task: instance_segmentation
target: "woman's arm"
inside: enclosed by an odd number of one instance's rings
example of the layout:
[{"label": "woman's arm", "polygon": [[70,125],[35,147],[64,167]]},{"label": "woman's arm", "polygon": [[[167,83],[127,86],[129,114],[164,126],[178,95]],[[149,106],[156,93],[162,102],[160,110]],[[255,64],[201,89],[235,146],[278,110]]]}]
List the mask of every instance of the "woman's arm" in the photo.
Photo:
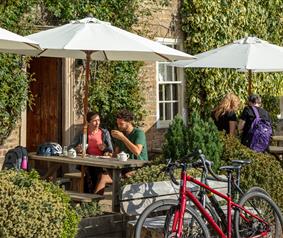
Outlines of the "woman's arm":
[{"label": "woman's arm", "polygon": [[245,123],[245,121],[241,119],[239,120],[238,129],[239,133],[241,134],[243,130]]},{"label": "woman's arm", "polygon": [[234,136],[237,135],[237,121],[229,121],[229,134]]},{"label": "woman's arm", "polygon": [[113,153],[113,147],[111,138],[110,134],[108,130],[104,129],[103,132],[103,142],[106,146],[103,150],[103,152],[108,152]]}]

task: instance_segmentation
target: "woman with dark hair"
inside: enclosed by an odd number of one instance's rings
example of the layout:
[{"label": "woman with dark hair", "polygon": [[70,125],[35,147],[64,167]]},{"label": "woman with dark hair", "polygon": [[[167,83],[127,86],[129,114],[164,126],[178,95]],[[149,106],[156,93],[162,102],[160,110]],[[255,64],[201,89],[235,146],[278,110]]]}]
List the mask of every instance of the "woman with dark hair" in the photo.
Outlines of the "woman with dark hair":
[{"label": "woman with dark hair", "polygon": [[225,131],[226,134],[235,135],[236,135],[237,129],[237,120],[236,111],[237,111],[240,104],[240,100],[239,99],[236,95],[232,93],[228,93],[221,101],[217,107],[213,110],[212,115],[212,116],[217,127],[219,131]]},{"label": "woman with dark hair", "polygon": [[[88,112],[87,117],[88,126],[87,137],[87,143],[88,145],[87,150],[87,154],[92,155],[100,156],[107,155],[111,156],[113,152],[113,148],[110,134],[108,130],[100,127],[100,115],[96,112]],[[91,167],[87,167],[85,171],[86,171],[85,189],[87,192],[103,194],[106,183],[111,183],[112,181],[108,173],[101,168]],[[75,148],[78,153],[82,153],[82,147],[83,135],[82,130],[74,139],[72,143],[68,148]]]},{"label": "woman with dark hair", "polygon": [[252,107],[255,107],[259,114],[260,118],[270,122],[271,124],[271,120],[269,114],[266,110],[261,107],[262,103],[261,102],[261,97],[258,95],[253,94],[248,97],[248,106],[245,107],[240,117],[240,119],[238,127],[239,131],[242,135],[241,136],[241,142],[242,144],[248,146],[246,147],[250,147],[251,141],[251,134],[249,133],[251,126],[253,122],[256,117]]}]

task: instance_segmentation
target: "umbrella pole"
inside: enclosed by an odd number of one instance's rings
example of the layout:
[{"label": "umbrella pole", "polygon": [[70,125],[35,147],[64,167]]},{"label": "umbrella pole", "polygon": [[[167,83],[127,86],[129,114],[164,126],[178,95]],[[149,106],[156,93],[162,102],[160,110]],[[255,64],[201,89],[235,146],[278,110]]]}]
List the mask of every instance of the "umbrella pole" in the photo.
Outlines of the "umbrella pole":
[{"label": "umbrella pole", "polygon": [[248,95],[251,95],[252,93],[252,71],[250,70],[248,70]]},{"label": "umbrella pole", "polygon": [[84,117],[83,136],[82,148],[83,150],[82,157],[85,158],[86,153],[87,135],[87,122],[88,104],[88,85],[90,77],[90,59],[91,51],[86,51],[86,78],[84,88],[84,97],[83,101]]}]

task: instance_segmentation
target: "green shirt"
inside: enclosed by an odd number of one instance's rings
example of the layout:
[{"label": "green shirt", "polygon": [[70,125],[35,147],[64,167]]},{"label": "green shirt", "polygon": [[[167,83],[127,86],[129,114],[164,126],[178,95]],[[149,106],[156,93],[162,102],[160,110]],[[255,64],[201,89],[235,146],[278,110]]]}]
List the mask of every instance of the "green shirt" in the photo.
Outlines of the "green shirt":
[{"label": "green shirt", "polygon": [[128,135],[125,135],[132,143],[136,145],[141,144],[142,146],[142,150],[139,156],[135,156],[125,145],[122,141],[118,140],[117,141],[117,145],[119,148],[121,153],[123,150],[124,152],[129,154],[131,156],[128,158],[133,159],[144,160],[148,160],[147,147],[146,139],[145,134],[142,130],[138,128],[134,128],[132,132]]}]

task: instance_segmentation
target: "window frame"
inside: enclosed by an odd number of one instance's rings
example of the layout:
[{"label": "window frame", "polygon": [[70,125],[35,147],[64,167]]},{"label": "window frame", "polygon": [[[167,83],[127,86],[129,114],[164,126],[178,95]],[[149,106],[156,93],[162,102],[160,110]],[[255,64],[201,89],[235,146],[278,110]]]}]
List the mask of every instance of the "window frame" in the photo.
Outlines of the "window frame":
[{"label": "window frame", "polygon": [[[159,79],[159,65],[162,64],[169,64],[169,62],[156,62],[156,86],[157,84],[156,91],[156,105],[157,129],[168,128],[172,120],[160,120],[160,103],[163,103],[163,107],[165,107],[166,102],[171,104],[171,110],[173,110],[173,104],[174,102],[178,102],[178,112],[177,114],[181,115],[184,120],[186,113],[186,111],[184,107],[184,97],[185,87],[184,72],[183,68],[181,68],[175,67],[171,69],[175,70],[176,68],[176,79],[178,79],[178,81],[168,81],[160,82]],[[173,101],[172,96],[172,89],[170,90],[171,96],[171,100],[167,100],[161,101],[159,99],[159,89],[160,85],[165,85],[167,84],[171,85],[175,84],[178,85],[178,99]],[[182,50],[182,43],[180,40],[171,38],[156,38],[156,41],[162,44],[169,45],[169,44],[176,45],[178,50]],[[165,93],[165,88],[163,92]]]}]

